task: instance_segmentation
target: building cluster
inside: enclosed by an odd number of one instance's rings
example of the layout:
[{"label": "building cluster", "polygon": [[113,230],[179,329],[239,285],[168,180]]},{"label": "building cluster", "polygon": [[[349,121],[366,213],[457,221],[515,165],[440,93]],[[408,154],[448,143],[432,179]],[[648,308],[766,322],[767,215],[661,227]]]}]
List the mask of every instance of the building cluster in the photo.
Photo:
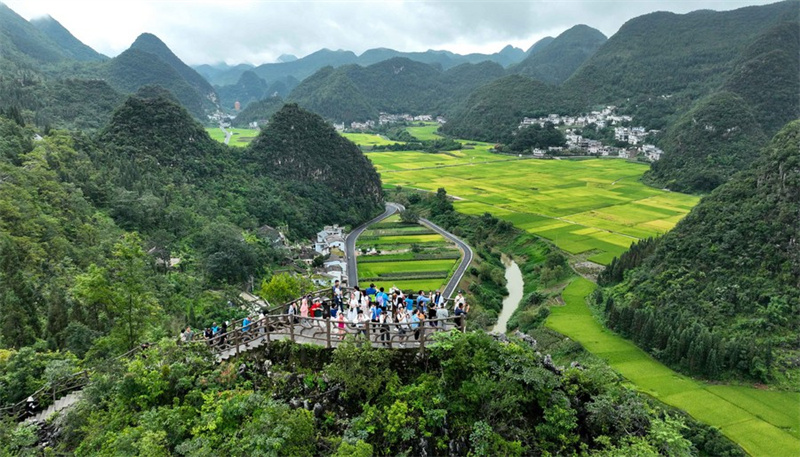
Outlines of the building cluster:
[{"label": "building cluster", "polygon": [[435,121],[442,125],[447,121],[441,116],[435,117],[429,114],[416,115],[404,114],[400,114],[380,113],[378,120],[369,120],[362,122],[352,122],[348,125],[344,123],[335,123],[333,124],[337,131],[345,131],[345,129],[363,131],[372,129],[377,125],[385,125],[403,122],[431,122]]},{"label": "building cluster", "polygon": [[336,225],[331,226],[326,226],[318,233],[313,246],[315,252],[322,256],[326,256],[323,266],[313,273],[312,279],[318,286],[327,286],[338,280],[343,283],[347,283],[347,263],[345,257],[345,235],[342,227]]},{"label": "building cluster", "polygon": [[[578,150],[583,152],[587,155],[595,155],[607,157],[616,157],[628,159],[637,157],[641,157],[651,161],[658,161],[664,152],[652,144],[645,144],[646,136],[653,134],[658,134],[657,130],[647,130],[642,126],[628,127],[620,124],[632,122],[633,118],[627,115],[616,115],[614,106],[608,106],[601,110],[578,116],[564,116],[557,114],[552,114],[536,118],[524,118],[517,128],[522,128],[533,125],[539,125],[543,127],[548,123],[565,127],[566,148],[551,147],[546,150],[533,148],[533,157],[544,157],[546,153],[555,154],[565,149],[573,151]],[[576,131],[593,123],[598,130],[610,126],[614,126],[614,137],[616,141],[628,143],[628,147],[616,147],[605,145],[600,141],[585,138]]]},{"label": "building cluster", "polygon": [[551,123],[557,126],[562,125],[568,127],[584,127],[591,124],[595,124],[598,129],[603,128],[609,125],[614,125],[632,121],[632,117],[627,115],[619,115],[615,114],[616,107],[612,105],[606,107],[599,111],[593,111],[588,114],[576,116],[553,114],[537,118],[531,118],[525,117],[518,127],[521,128],[536,124],[543,127],[547,123]]}]

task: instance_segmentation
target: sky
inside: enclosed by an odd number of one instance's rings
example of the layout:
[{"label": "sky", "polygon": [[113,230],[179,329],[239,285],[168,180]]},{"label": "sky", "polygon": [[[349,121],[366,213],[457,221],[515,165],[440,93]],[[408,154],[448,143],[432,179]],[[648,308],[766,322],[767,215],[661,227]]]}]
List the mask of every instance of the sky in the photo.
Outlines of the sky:
[{"label": "sky", "polygon": [[586,24],[599,30],[610,37],[629,19],[655,11],[688,12],[700,9],[729,10],[745,6],[774,3],[774,0],[645,0],[611,1],[584,0],[484,1],[459,0],[451,1],[327,1],[203,0],[0,0],[26,19],[50,14],[79,39],[99,52],[113,57],[127,49],[139,34],[149,32],[159,37],[185,62],[191,65],[225,63],[231,64],[244,63],[259,64],[273,62],[283,53],[302,57],[322,48],[350,50],[359,54],[370,48],[385,47],[403,51],[447,50],[462,54],[475,52],[494,53],[509,44],[525,50],[544,36],[556,36],[576,24]]}]

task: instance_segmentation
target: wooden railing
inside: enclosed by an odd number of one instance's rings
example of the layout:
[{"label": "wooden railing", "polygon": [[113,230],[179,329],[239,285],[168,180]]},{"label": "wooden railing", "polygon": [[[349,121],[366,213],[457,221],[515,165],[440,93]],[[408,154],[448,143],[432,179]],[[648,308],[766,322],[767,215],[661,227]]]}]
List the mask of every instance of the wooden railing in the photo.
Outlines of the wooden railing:
[{"label": "wooden railing", "polygon": [[336,347],[344,338],[368,344],[375,347],[398,348],[424,348],[432,334],[453,329],[465,330],[466,317],[451,317],[402,322],[375,322],[371,321],[355,322],[337,318],[301,317],[297,315],[281,314],[270,314],[243,327],[230,328],[226,334],[218,334],[211,338],[204,340],[214,352],[226,359],[271,342],[288,339],[294,342],[320,345],[329,348]]},{"label": "wooden railing", "polygon": [[[49,406],[70,393],[81,389],[89,383],[90,375],[93,371],[103,367],[118,364],[121,360],[131,358],[143,348],[140,345],[131,350],[114,358],[108,359],[91,368],[87,368],[47,383],[38,390],[17,403],[5,407],[0,410],[0,414],[8,415],[17,420],[24,419],[33,412],[30,409],[31,402],[35,407],[37,412],[45,409]],[[33,403],[28,400],[33,398]]]}]

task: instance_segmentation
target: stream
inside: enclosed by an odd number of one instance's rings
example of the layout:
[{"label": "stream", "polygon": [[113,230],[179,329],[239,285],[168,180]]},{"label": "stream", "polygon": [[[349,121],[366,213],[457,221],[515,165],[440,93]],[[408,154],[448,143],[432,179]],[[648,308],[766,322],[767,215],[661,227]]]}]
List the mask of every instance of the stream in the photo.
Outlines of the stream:
[{"label": "stream", "polygon": [[509,319],[518,306],[523,296],[523,279],[521,271],[518,265],[509,257],[503,254],[502,261],[506,268],[505,273],[506,285],[509,295],[504,298],[502,309],[497,322],[491,332],[504,333],[507,331],[507,323]]}]

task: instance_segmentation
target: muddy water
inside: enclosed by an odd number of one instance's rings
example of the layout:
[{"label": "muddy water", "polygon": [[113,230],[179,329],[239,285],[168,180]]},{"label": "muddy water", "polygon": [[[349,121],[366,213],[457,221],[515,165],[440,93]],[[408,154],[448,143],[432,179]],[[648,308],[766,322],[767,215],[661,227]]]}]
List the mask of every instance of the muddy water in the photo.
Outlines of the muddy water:
[{"label": "muddy water", "polygon": [[507,323],[509,319],[518,306],[523,296],[523,279],[521,271],[518,265],[509,257],[503,255],[502,258],[503,263],[506,267],[505,273],[506,285],[509,295],[504,298],[501,312],[498,317],[498,321],[492,332],[505,333],[507,329]]}]

